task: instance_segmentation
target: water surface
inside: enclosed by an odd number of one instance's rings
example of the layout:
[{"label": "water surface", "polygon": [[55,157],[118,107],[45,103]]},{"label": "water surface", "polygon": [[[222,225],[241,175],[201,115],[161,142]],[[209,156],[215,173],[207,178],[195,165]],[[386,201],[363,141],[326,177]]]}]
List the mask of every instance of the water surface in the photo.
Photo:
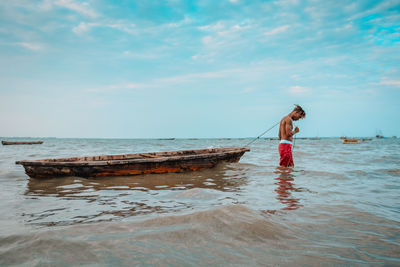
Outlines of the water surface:
[{"label": "water surface", "polygon": [[144,175],[127,177],[32,179],[25,175],[23,167],[15,164],[15,160],[27,160],[63,157],[167,151],[198,148],[243,146],[250,141],[245,139],[187,139],[165,140],[81,139],[45,139],[42,145],[0,146],[0,184],[2,191],[0,198],[0,260],[0,265],[79,265],[130,265],[139,264],[168,265],[236,265],[307,266],[334,265],[377,266],[400,265],[400,200],[399,196],[400,158],[400,141],[396,139],[376,139],[355,145],[344,145],[340,139],[297,140],[294,149],[295,169],[278,169],[277,140],[258,140],[237,164],[222,164],[212,169],[188,173]]}]

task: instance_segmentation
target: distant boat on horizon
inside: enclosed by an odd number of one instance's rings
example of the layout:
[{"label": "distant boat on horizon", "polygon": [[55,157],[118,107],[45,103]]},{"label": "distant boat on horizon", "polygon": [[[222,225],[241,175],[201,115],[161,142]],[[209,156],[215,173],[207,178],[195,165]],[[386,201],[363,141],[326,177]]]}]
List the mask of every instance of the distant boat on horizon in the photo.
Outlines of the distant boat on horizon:
[{"label": "distant boat on horizon", "polygon": [[384,137],[381,130],[376,130],[376,136],[375,137],[379,139],[384,138]]},{"label": "distant boat on horizon", "polygon": [[42,141],[2,141],[2,145],[26,145],[41,144],[44,142]]},{"label": "distant boat on horizon", "polygon": [[358,144],[359,142],[359,140],[355,138],[344,138],[343,140],[343,144]]},{"label": "distant boat on horizon", "polygon": [[362,138],[361,141],[371,141],[373,139],[371,138]]}]

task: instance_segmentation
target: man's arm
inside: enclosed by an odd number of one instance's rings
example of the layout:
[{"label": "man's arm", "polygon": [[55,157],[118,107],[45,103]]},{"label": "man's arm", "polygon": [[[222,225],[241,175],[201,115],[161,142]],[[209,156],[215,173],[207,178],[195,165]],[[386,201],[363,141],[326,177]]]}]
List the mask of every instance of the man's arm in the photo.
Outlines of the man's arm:
[{"label": "man's arm", "polygon": [[292,132],[293,126],[290,120],[289,121],[285,120],[286,125],[285,126],[285,130],[288,137],[292,137],[295,134],[299,132],[299,128],[297,126]]}]

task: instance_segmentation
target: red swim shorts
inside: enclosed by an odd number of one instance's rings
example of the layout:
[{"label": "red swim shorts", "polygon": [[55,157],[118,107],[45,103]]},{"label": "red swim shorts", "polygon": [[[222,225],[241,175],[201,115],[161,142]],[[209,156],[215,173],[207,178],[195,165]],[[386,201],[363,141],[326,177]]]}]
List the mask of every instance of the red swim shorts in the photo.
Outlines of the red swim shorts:
[{"label": "red swim shorts", "polygon": [[283,143],[279,143],[278,150],[279,150],[280,158],[280,166],[288,167],[290,166],[294,166],[293,158],[292,153],[291,144]]}]

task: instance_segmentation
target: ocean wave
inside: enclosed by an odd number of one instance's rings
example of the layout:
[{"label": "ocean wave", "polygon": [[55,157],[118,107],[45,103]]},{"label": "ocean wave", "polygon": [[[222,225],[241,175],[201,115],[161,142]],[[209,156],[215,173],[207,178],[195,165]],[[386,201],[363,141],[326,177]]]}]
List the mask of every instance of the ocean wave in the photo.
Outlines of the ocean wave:
[{"label": "ocean wave", "polygon": [[400,244],[397,239],[400,224],[345,205],[327,205],[316,208],[306,208],[291,212],[281,212],[276,215],[266,214],[242,205],[226,205],[215,209],[171,216],[161,216],[134,222],[122,222],[100,223],[62,227],[0,238],[0,265],[15,264],[44,265],[52,263],[73,265],[95,263],[110,265],[131,265],[140,264],[163,265],[249,265],[271,265],[288,266],[299,265],[308,266],[324,260],[325,265],[346,265],[393,264],[398,263],[397,252]]},{"label": "ocean wave", "polygon": [[[182,215],[158,217],[137,222],[124,222],[102,223],[61,227],[51,230],[43,230],[33,234],[15,235],[0,238],[0,264],[25,264],[35,260],[38,265],[59,262],[71,264],[78,264],[98,261],[107,262],[106,255],[111,255],[111,261],[126,260],[131,264],[152,262],[159,265],[163,260],[152,258],[154,254],[162,253],[164,258],[171,263],[186,264],[196,262],[200,264],[222,264],[226,258],[233,262],[241,259],[245,255],[246,248],[250,243],[253,247],[269,245],[277,247],[281,240],[290,238],[285,228],[269,220],[259,212],[240,205],[228,205],[213,210],[201,211]],[[202,256],[195,260],[196,251],[204,255],[215,255],[209,258]]]}]

